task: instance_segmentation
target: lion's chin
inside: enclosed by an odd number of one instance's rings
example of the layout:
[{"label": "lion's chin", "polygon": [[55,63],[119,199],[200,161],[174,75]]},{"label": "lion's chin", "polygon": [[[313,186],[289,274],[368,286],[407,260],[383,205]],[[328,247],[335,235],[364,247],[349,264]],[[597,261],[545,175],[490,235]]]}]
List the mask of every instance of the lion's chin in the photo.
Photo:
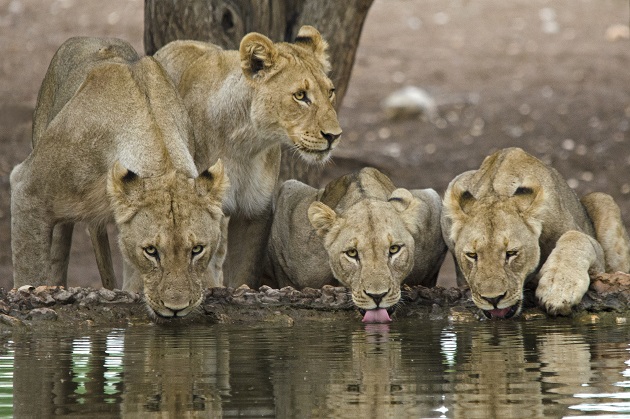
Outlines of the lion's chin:
[{"label": "lion's chin", "polygon": [[156,320],[161,320],[180,319],[187,316],[195,308],[190,306],[185,309],[177,311],[174,311],[164,307],[155,308],[147,303],[146,307],[151,317],[152,317]]},{"label": "lion's chin", "polygon": [[512,306],[500,309],[482,310],[484,315],[489,319],[497,318],[502,319],[508,319],[514,316],[519,313],[521,304],[520,302]]},{"label": "lion's chin", "polygon": [[302,148],[299,148],[299,154],[306,162],[311,163],[321,163],[325,162],[330,158],[331,154],[331,149],[329,148],[325,150],[314,150]]}]

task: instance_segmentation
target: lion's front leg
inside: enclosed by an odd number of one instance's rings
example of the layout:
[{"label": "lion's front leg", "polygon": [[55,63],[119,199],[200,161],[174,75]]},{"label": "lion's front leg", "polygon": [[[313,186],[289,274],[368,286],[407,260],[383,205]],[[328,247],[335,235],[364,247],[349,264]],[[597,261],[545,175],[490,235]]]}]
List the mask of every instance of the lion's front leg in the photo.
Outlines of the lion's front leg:
[{"label": "lion's front leg", "polygon": [[41,207],[27,199],[21,199],[20,193],[13,192],[11,206],[11,238],[14,286],[18,288],[24,285],[57,285],[50,277],[52,265],[51,252],[53,225],[46,218],[44,211],[40,211]]},{"label": "lion's front leg", "polygon": [[620,209],[611,196],[604,193],[592,193],[583,197],[581,201],[586,209],[595,229],[597,241],[601,244],[604,254],[606,272],[613,272],[620,271],[625,273],[630,272],[630,241],[627,231],[622,222]]},{"label": "lion's front leg", "polygon": [[570,313],[573,306],[579,303],[590,285],[590,274],[604,271],[604,259],[602,247],[595,239],[581,232],[572,230],[563,234],[557,242],[555,247],[539,272],[539,281],[536,291],[536,296],[547,311],[551,314],[557,314],[566,315]]},{"label": "lion's front leg", "polygon": [[117,283],[112,261],[110,245],[106,224],[96,224],[88,226],[89,233],[96,259],[98,269],[103,287],[111,290],[115,289]]},{"label": "lion's front leg", "polygon": [[67,286],[67,276],[73,231],[74,229],[74,223],[58,223],[53,229],[50,255],[51,261],[51,270],[49,274],[51,280],[55,281],[55,285]]},{"label": "lion's front leg", "polygon": [[223,266],[223,281],[225,286],[236,288],[244,284],[256,289],[260,288],[264,262],[264,258],[271,224],[270,210],[262,216],[253,219],[232,215],[229,222],[227,238],[227,254]]}]

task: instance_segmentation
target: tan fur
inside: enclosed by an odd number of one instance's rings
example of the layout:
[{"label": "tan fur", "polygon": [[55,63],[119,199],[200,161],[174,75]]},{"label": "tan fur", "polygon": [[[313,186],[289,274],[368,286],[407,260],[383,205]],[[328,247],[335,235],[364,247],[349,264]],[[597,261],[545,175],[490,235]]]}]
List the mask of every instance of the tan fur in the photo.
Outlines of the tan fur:
[{"label": "tan fur", "polygon": [[390,179],[376,169],[366,168],[358,172],[334,180],[323,189],[318,190],[294,180],[285,181],[280,190],[276,202],[268,252],[272,274],[282,286],[319,288],[327,284],[336,285],[336,280],[351,289],[353,301],[360,309],[388,308],[396,304],[401,297],[400,285],[404,282],[411,285],[434,286],[446,251],[439,225],[441,203],[438,194],[431,189],[417,190],[396,189]]},{"label": "tan fur", "polygon": [[120,40],[92,38],[72,38],[64,43],[54,56],[40,91],[34,121],[33,152],[11,172],[12,203],[12,238],[14,285],[65,285],[72,225],[83,220],[96,231],[103,231],[105,223],[115,220],[119,233],[126,274],[122,289],[143,292],[152,313],[165,317],[186,315],[198,305],[203,296],[202,287],[207,281],[207,265],[220,240],[221,199],[228,185],[221,162],[198,175],[190,150],[194,145],[188,116],[170,80],[158,63],[150,56],[140,59],[130,45]]},{"label": "tan fur", "polygon": [[589,275],[597,272],[622,270],[627,273],[630,263],[629,240],[617,206],[611,197],[600,193],[587,195],[581,203],[557,171],[518,148],[509,148],[497,152],[486,158],[479,169],[461,174],[451,182],[444,196],[444,210],[441,222],[445,240],[455,259],[458,270],[458,284],[470,286],[474,303],[488,316],[507,317],[519,314],[522,308],[524,286],[530,281],[536,286],[536,295],[545,309],[552,314],[568,314],[573,306],[580,302],[590,283]]},{"label": "tan fur", "polygon": [[239,50],[223,50],[216,45],[195,41],[175,41],[166,45],[155,54],[175,83],[192,119],[196,141],[196,161],[198,165],[217,158],[222,158],[232,183],[224,202],[224,210],[231,218],[228,233],[229,246],[225,285],[237,286],[243,283],[253,284],[266,240],[272,195],[278,178],[282,143],[289,144],[307,161],[315,163],[327,160],[341,133],[334,107],[334,87],[326,74],[330,67],[326,53],[327,46],[316,28],[305,26],[300,29],[295,43],[274,43],[262,34],[250,33],[243,38]]}]

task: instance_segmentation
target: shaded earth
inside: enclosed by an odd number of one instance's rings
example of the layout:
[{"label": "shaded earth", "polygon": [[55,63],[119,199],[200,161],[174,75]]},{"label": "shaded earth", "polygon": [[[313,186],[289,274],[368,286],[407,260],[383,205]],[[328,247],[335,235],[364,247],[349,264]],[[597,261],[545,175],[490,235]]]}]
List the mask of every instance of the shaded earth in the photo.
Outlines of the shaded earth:
[{"label": "shaded earth", "polygon": [[[630,70],[630,42],[625,36],[630,14],[628,0],[375,0],[366,21],[349,89],[339,115],[345,134],[332,162],[321,171],[322,182],[370,164],[388,174],[398,186],[413,188],[432,187],[442,194],[451,178],[464,171],[479,167],[483,157],[502,147],[520,146],[558,169],[580,195],[593,191],[609,192],[620,205],[625,223],[630,223]],[[130,41],[138,51],[143,51],[143,0],[0,0],[0,201],[0,287],[11,288],[12,280],[10,244],[9,175],[11,168],[23,160],[30,151],[31,119],[39,87],[55,50],[66,39],[74,35],[113,36]],[[405,86],[418,86],[435,102],[435,113],[391,119],[381,106],[385,97]],[[69,277],[69,286],[99,286],[99,280],[85,228],[76,228]],[[447,288],[453,285],[453,269],[447,264],[437,283]],[[116,267],[120,278],[119,258]]]}]

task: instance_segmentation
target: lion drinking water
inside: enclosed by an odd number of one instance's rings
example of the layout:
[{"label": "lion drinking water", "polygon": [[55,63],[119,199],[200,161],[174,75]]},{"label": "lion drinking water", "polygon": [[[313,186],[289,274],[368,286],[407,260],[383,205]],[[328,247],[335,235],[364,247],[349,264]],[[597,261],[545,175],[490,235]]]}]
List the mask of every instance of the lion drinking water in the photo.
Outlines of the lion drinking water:
[{"label": "lion drinking water", "polygon": [[617,271],[629,272],[630,268],[630,244],[618,207],[610,196],[602,193],[590,193],[580,200],[558,172],[519,148],[509,148],[497,152],[486,158],[479,169],[463,173],[453,180],[445,193],[442,226],[444,238],[455,259],[459,285],[468,284],[475,304],[490,318],[508,318],[520,313],[523,302],[523,286],[536,286],[536,295],[542,305],[549,313],[566,315],[580,301],[590,285],[590,274]]},{"label": "lion drinking water", "polygon": [[15,167],[11,174],[12,249],[13,253],[14,285],[66,285],[67,267],[73,226],[76,222],[85,221],[92,229],[103,232],[105,224],[114,219],[119,231],[119,242],[125,265],[124,290],[143,291],[150,312],[162,317],[183,317],[200,304],[208,279],[208,264],[220,240],[221,202],[228,183],[220,162],[198,174],[189,148],[193,147],[192,129],[185,109],[166,73],[152,57],[139,58],[129,43],[114,39],[72,38],[62,45],[53,58],[40,90],[33,125],[33,150],[24,162]]},{"label": "lion drinking water", "polygon": [[446,251],[439,224],[441,209],[440,197],[433,189],[411,190],[396,188],[388,177],[374,168],[365,168],[358,172],[344,176],[329,183],[325,188],[318,190],[295,180],[286,181],[278,192],[268,250],[271,274],[281,287],[286,286],[319,288],[327,284],[334,285],[340,283],[350,288],[354,303],[364,314],[364,322],[385,322],[390,320],[389,315],[401,298],[400,284],[434,286]]}]

